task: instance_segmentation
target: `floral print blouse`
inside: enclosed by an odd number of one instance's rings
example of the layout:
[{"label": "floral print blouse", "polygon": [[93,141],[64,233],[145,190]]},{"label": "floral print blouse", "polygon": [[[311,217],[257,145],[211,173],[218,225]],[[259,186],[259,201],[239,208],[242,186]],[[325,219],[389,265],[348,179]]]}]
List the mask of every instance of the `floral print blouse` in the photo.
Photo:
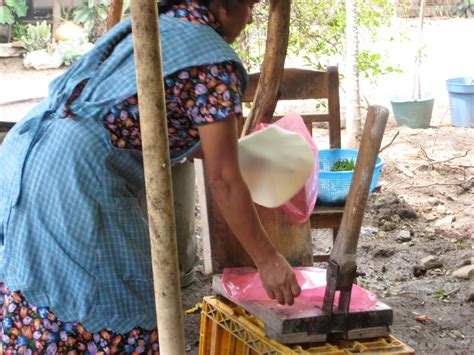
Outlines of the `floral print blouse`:
[{"label": "floral print blouse", "polygon": [[[224,119],[229,116],[234,115],[239,118],[242,112],[241,97],[241,85],[232,62],[224,62],[183,69],[165,78],[166,103],[168,115],[168,133],[171,158],[179,156],[191,149],[199,140],[199,134],[197,126]],[[118,148],[141,149],[141,135],[139,121],[138,97],[135,95],[112,107],[108,114],[104,116],[104,123],[110,134],[112,143]],[[208,8],[192,3],[174,6],[166,14],[190,22],[206,24],[219,31],[219,25],[207,9]]]}]

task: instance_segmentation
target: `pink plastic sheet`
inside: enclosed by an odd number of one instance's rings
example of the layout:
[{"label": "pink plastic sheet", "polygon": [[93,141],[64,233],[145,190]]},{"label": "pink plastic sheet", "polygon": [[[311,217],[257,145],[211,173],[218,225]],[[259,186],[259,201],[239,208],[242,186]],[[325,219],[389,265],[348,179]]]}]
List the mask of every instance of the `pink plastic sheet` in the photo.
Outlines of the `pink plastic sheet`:
[{"label": "pink plastic sheet", "polygon": [[[272,302],[277,306],[277,302],[269,298],[262,286],[258,272],[254,268],[248,267],[240,268],[225,268],[223,274],[222,283],[226,293],[230,298],[238,302],[255,301],[265,301]],[[300,296],[296,298],[294,306],[280,306],[283,307],[305,307],[309,303],[321,307],[323,303],[326,284],[326,270],[313,267],[298,267],[294,269],[297,280],[302,290]],[[365,311],[373,308],[377,303],[377,298],[375,294],[356,285],[353,285],[350,306],[350,311]],[[338,305],[339,291],[336,291],[334,304]]]},{"label": "pink plastic sheet", "polygon": [[[314,208],[316,202],[318,191],[319,163],[319,158],[318,149],[301,116],[294,112],[290,112],[285,116],[274,123],[276,126],[298,134],[310,145],[314,155],[314,161],[315,163],[311,174],[307,180],[303,188],[289,201],[281,207],[285,212],[294,222],[301,223],[307,222]],[[253,131],[258,131],[269,125],[267,124],[258,124]]]}]

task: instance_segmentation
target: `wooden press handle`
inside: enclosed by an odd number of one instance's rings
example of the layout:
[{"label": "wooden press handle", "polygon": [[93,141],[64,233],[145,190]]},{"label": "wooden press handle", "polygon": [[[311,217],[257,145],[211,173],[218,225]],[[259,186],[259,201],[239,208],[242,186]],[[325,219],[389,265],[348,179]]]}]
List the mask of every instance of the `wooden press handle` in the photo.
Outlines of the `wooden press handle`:
[{"label": "wooden press handle", "polygon": [[370,106],[368,112],[363,132],[362,139],[350,188],[341,223],[330,258],[333,261],[342,266],[347,262],[355,262],[355,258],[358,240],[368,196],[370,186],[375,166],[376,160],[380,147],[389,113],[387,109],[381,106]]}]

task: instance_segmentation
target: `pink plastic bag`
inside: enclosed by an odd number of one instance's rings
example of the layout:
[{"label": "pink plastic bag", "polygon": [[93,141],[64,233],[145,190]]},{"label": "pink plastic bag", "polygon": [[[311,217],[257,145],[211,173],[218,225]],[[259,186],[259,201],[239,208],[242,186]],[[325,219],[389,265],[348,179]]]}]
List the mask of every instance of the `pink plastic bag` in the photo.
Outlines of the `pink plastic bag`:
[{"label": "pink plastic bag", "polygon": [[[318,149],[301,116],[294,112],[290,112],[285,116],[274,123],[274,125],[292,132],[299,134],[306,142],[310,144],[314,155],[314,161],[315,163],[311,174],[307,180],[303,188],[289,201],[280,207],[285,211],[285,212],[294,222],[301,223],[307,222],[314,208],[316,202],[318,191],[319,162]],[[267,124],[258,124],[253,131],[258,131],[269,125]]]},{"label": "pink plastic bag", "polygon": [[[248,267],[240,268],[225,268],[223,274],[222,281],[226,294],[232,299],[239,302],[252,301],[268,301],[277,304],[276,300],[271,300],[262,286],[258,272],[254,268]],[[305,307],[309,302],[313,307],[316,306],[322,307],[326,284],[326,270],[313,267],[298,267],[294,269],[297,280],[302,290],[300,296],[295,299],[295,303],[292,307]],[[350,306],[350,311],[363,311],[371,309],[378,303],[375,294],[356,285],[353,285],[352,290]],[[339,291],[337,291],[335,297],[335,305],[337,305],[339,297]]]}]

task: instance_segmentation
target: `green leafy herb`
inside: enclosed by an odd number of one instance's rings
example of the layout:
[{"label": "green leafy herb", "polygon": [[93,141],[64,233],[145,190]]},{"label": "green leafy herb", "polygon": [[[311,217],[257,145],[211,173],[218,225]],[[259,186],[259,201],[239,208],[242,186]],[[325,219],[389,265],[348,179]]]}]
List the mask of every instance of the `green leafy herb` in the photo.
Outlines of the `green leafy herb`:
[{"label": "green leafy herb", "polygon": [[337,160],[330,171],[350,171],[354,170],[355,164],[353,159],[349,159],[351,160],[344,158]]}]

